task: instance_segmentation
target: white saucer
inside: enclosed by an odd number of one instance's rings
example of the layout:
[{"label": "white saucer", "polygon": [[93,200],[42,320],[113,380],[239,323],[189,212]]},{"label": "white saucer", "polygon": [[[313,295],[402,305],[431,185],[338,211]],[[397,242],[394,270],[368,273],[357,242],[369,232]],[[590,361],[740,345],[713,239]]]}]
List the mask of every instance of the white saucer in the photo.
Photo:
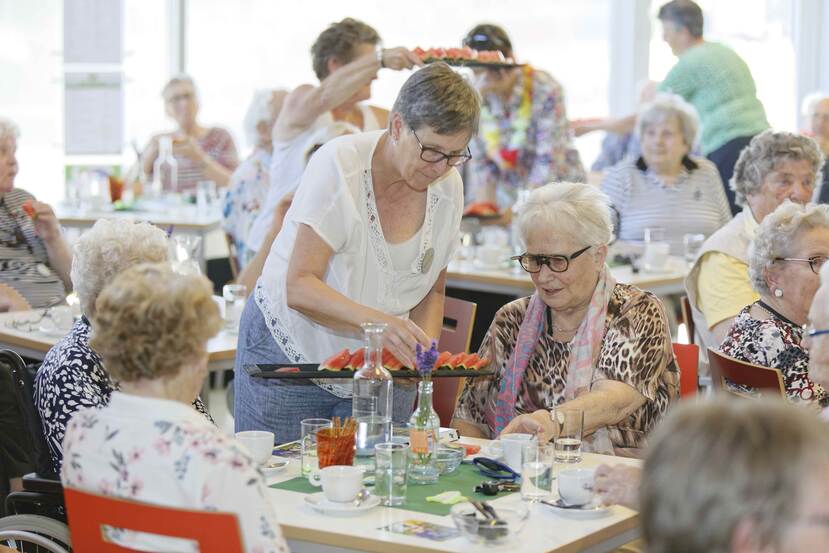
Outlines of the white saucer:
[{"label": "white saucer", "polygon": [[42,325],[38,329],[39,332],[47,336],[61,338],[70,332],[72,328],[71,327],[64,329]]},{"label": "white saucer", "polygon": [[325,496],[324,492],[319,492],[304,497],[305,502],[312,508],[324,514],[345,516],[357,514],[364,512],[373,508],[380,504],[380,498],[372,494],[357,507],[351,502],[342,503],[329,501]]},{"label": "white saucer", "polygon": [[[265,464],[260,467],[263,474],[268,477],[283,471],[287,468],[290,463],[290,460],[283,457],[276,456],[272,456]],[[275,466],[268,466],[273,465]]]},{"label": "white saucer", "polygon": [[598,504],[592,503],[576,507],[568,506],[560,498],[555,500],[549,500],[543,503],[543,504],[551,509],[555,512],[564,516],[569,516],[575,518],[591,518],[603,516],[609,513],[610,507]]}]

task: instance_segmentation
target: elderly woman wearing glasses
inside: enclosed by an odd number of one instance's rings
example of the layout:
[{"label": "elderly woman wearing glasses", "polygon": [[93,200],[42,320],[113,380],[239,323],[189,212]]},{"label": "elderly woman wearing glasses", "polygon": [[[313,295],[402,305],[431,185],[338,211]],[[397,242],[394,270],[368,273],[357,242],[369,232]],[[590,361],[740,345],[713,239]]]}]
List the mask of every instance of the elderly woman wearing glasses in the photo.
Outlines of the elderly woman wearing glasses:
[{"label": "elderly woman wearing glasses", "polygon": [[803,327],[807,322],[809,310],[819,285],[818,271],[829,256],[829,206],[810,204],[803,206],[786,201],[763,220],[749,249],[749,271],[754,289],[758,291],[760,298],[743,309],[737,316],[719,350],[733,357],[758,365],[777,368],[781,371],[788,397],[795,402],[829,407],[829,398],[822,387],[814,383],[808,376],[809,353],[802,347]]},{"label": "elderly woman wearing glasses", "polygon": [[[318,363],[344,348],[354,350],[362,346],[361,322],[385,323],[384,345],[407,366],[414,367],[416,344],[426,345],[439,336],[442,326],[446,266],[459,242],[459,229],[463,206],[463,186],[456,167],[469,159],[468,143],[476,131],[481,106],[475,89],[445,64],[436,63],[418,70],[405,82],[393,106],[387,130],[343,136],[328,142],[311,157],[283,226],[270,251],[262,273],[242,315],[235,372],[235,429],[270,429],[280,442],[297,439],[302,418],[351,415],[351,384],[288,384],[283,380],[250,378],[242,368],[249,363]],[[415,393],[412,386],[395,385],[395,421],[409,417]]]},{"label": "elderly woman wearing glasses", "polygon": [[497,373],[491,378],[470,379],[463,391],[453,424],[466,436],[489,437],[512,432],[540,432],[545,440],[556,438],[561,425],[551,412],[558,407],[583,410],[585,443],[589,450],[610,454],[637,455],[648,434],[678,395],[678,370],[672,353],[670,336],[664,307],[653,294],[616,282],[605,264],[611,233],[609,199],[592,185],[556,182],[534,190],[517,220],[527,252],[517,257],[524,269],[530,273],[537,292],[508,304],[497,312],[478,354],[493,360]]}]

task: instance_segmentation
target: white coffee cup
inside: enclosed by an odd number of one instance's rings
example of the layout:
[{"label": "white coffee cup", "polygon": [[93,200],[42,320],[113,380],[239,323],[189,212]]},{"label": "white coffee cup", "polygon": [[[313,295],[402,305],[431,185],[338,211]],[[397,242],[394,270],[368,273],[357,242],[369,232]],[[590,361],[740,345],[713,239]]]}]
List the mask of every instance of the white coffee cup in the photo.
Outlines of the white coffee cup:
[{"label": "white coffee cup", "polygon": [[336,502],[349,502],[354,500],[363,487],[363,470],[360,466],[333,465],[311,473],[308,478],[311,484],[318,487],[321,486],[326,497],[329,501]]},{"label": "white coffee cup", "polygon": [[589,503],[593,500],[594,469],[578,468],[559,470],[558,477],[558,485],[559,495],[565,504],[577,506],[584,505]]},{"label": "white coffee cup", "polygon": [[523,453],[524,449],[528,444],[537,441],[536,435],[521,433],[515,433],[502,435],[499,440],[502,448],[504,461],[511,468],[517,472],[520,472],[523,464]]},{"label": "white coffee cup", "polygon": [[271,458],[275,437],[274,433],[266,431],[242,431],[235,434],[237,440],[247,448],[256,464],[261,466]]}]

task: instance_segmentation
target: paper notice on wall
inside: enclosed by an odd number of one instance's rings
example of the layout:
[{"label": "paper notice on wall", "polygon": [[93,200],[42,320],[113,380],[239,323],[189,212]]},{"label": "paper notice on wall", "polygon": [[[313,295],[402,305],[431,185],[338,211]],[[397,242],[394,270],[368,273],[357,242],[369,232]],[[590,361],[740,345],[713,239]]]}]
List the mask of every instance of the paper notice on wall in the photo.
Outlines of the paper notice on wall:
[{"label": "paper notice on wall", "polygon": [[64,0],[64,49],[64,63],[70,64],[79,63],[97,63],[118,64],[122,62],[123,44],[123,0]]},{"label": "paper notice on wall", "polygon": [[64,134],[65,154],[72,155],[122,154],[124,123],[123,107],[124,99],[122,74],[118,72],[110,73],[66,73],[64,89]]}]

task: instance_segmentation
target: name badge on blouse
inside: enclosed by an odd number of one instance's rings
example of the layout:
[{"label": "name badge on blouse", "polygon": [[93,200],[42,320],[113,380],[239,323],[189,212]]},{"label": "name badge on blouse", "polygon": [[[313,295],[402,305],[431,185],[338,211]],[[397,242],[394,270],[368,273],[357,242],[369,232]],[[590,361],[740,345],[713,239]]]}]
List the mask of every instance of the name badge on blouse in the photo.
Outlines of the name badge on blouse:
[{"label": "name badge on blouse", "polygon": [[36,270],[41,276],[46,277],[50,276],[51,272],[48,266],[42,263],[38,263],[36,266]]},{"label": "name badge on blouse", "polygon": [[433,262],[434,258],[434,253],[435,253],[433,248],[429,248],[425,252],[421,261],[421,273],[425,274],[429,271]]}]

